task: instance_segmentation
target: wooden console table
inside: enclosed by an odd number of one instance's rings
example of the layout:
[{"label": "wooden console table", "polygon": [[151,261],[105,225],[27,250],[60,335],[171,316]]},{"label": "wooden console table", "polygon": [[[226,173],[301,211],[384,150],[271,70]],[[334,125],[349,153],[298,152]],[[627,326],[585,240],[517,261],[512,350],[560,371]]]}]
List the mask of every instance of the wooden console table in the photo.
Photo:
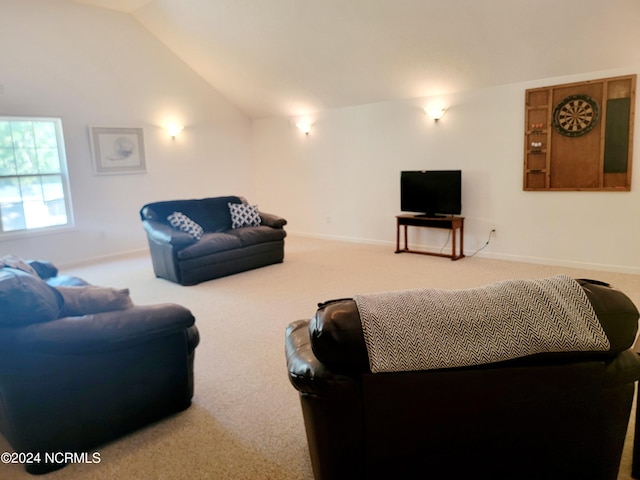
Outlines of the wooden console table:
[{"label": "wooden console table", "polygon": [[[396,241],[396,249],[395,253],[400,253],[404,252],[447,257],[452,260],[457,260],[464,257],[463,249],[464,231],[464,217],[455,216],[437,217],[430,217],[418,215],[404,214],[397,216]],[[408,226],[446,229],[451,230],[452,238],[452,250],[451,254],[439,253],[416,250],[410,250],[408,247]],[[404,249],[400,248],[400,226],[404,226]],[[456,253],[456,231],[459,231],[460,244],[459,249],[459,253]]]}]

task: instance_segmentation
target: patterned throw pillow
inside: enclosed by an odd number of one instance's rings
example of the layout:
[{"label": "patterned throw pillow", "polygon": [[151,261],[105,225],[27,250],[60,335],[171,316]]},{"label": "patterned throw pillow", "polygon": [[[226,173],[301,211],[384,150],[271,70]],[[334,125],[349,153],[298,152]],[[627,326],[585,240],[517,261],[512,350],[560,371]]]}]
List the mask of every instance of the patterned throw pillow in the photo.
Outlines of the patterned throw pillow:
[{"label": "patterned throw pillow", "polygon": [[257,205],[238,204],[228,203],[232,221],[232,228],[235,229],[243,227],[259,226],[261,222]]},{"label": "patterned throw pillow", "polygon": [[166,218],[173,228],[187,233],[197,240],[201,238],[204,232],[203,228],[197,223],[191,219],[187,216],[180,212],[174,212]]}]

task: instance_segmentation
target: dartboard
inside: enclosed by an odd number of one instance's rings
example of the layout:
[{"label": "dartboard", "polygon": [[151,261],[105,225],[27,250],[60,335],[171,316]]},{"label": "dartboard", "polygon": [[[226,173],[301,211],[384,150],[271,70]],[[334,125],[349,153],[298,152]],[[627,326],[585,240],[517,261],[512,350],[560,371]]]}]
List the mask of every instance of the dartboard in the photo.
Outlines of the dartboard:
[{"label": "dartboard", "polygon": [[572,95],[567,97],[557,104],[554,110],[553,117],[553,125],[560,134],[570,137],[575,137],[583,135],[590,131],[598,123],[600,112],[598,104],[594,99],[586,95]]}]

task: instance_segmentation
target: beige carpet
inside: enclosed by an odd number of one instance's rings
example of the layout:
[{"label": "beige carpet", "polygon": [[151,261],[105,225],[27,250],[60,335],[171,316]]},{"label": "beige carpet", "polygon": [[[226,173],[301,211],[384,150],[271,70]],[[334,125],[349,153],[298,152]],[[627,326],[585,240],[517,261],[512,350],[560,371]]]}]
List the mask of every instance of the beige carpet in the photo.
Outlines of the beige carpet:
[{"label": "beige carpet", "polygon": [[[288,322],[313,315],[319,301],[362,293],[423,287],[466,288],[512,278],[538,278],[563,273],[576,278],[593,278],[609,282],[621,289],[640,306],[640,276],[501,261],[470,257],[455,262],[442,258],[409,254],[393,254],[393,246],[373,246],[288,236],[284,263],[188,287],[182,287],[154,277],[147,255],[65,269],[63,273],[76,274],[95,284],[130,288],[134,301],[139,304],[174,302],[190,308],[196,317],[202,340],[196,354],[194,404],[188,410],[98,449],[101,459],[100,464],[75,464],[48,475],[47,479],[240,479],[311,480],[312,476],[297,393],[288,382],[284,354],[284,329]],[[0,465],[0,479],[32,478],[18,465]],[[630,453],[632,438],[629,432],[619,479],[630,479]],[[0,452],[10,449],[0,436]]]}]

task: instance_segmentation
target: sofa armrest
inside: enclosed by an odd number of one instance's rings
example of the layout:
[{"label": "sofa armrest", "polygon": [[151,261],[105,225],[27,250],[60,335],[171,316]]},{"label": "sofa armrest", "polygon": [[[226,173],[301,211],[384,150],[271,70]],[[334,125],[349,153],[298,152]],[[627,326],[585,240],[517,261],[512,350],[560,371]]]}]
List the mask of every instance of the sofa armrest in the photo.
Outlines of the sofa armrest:
[{"label": "sofa armrest", "polygon": [[158,244],[171,245],[178,249],[181,249],[196,242],[197,240],[187,233],[177,230],[166,224],[157,221],[149,220],[142,221],[143,227],[149,238]]},{"label": "sofa armrest", "polygon": [[287,223],[286,219],[276,215],[262,212],[259,213],[261,220],[262,225],[268,226],[273,228],[282,229]]},{"label": "sofa armrest", "polygon": [[300,320],[290,324],[286,329],[285,347],[290,381],[299,393],[310,455],[315,479],[342,479],[365,478],[360,462],[364,457],[364,447],[365,443],[363,423],[364,411],[360,376],[353,377],[332,372],[315,357],[310,345],[309,320]]},{"label": "sofa armrest", "polygon": [[54,354],[90,353],[119,350],[146,343],[154,339],[171,335],[183,331],[188,339],[188,331],[195,323],[194,315],[183,306],[168,303],[164,304],[134,306],[127,309],[73,317],[68,317],[18,328],[5,327],[0,329],[0,351],[9,352],[25,351]]},{"label": "sofa armrest", "polygon": [[288,325],[285,334],[285,350],[290,381],[297,390],[304,394],[310,394],[343,395],[357,397],[359,391],[358,382],[355,378],[348,375],[333,372],[315,357],[311,345],[308,320],[299,320]]},{"label": "sofa armrest", "polygon": [[629,349],[620,353],[611,360],[606,362],[603,386],[607,388],[616,388],[628,384],[632,384],[640,378],[640,356],[631,349]]}]

